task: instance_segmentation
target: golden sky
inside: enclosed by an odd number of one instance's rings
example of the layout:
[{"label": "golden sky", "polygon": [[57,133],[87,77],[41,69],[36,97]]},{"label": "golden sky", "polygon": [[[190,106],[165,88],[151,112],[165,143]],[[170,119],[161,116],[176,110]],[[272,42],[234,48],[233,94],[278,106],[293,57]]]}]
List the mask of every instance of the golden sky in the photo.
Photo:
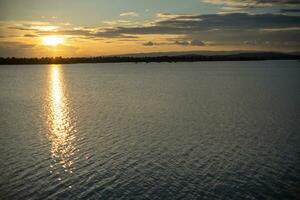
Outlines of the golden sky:
[{"label": "golden sky", "polygon": [[113,55],[135,53],[181,51],[219,51],[242,50],[287,51],[300,51],[300,15],[300,2],[280,0],[275,2],[271,0],[228,0],[188,0],[184,2],[177,0],[155,0],[151,1],[139,0],[88,0],[84,1],[68,0],[61,1],[55,0],[46,0],[42,1],[34,0],[23,1],[19,0],[1,0],[0,5],[0,57],[14,56],[19,57],[68,56],[90,56]]}]

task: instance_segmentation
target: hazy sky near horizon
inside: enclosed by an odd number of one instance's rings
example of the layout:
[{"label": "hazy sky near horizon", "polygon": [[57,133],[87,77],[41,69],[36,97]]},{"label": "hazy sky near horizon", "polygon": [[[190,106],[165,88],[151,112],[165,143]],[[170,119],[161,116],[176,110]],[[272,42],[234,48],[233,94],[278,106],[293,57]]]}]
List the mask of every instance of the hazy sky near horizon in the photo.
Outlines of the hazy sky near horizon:
[{"label": "hazy sky near horizon", "polygon": [[14,56],[19,57],[64,56],[90,56],[148,52],[171,51],[189,51],[193,50],[216,51],[241,50],[288,51],[300,51],[300,0],[158,0],[45,0],[0,0],[0,57]]}]

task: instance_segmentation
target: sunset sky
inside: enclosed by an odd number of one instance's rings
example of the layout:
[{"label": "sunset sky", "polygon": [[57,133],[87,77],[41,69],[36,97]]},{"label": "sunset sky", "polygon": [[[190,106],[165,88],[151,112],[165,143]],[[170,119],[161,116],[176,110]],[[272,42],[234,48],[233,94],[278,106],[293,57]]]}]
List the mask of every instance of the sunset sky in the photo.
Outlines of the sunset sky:
[{"label": "sunset sky", "polygon": [[0,0],[0,57],[14,56],[19,57],[66,56],[89,56],[112,55],[132,53],[179,51],[193,51],[197,50],[212,51],[247,50],[282,51],[300,51],[300,0],[109,0]]}]

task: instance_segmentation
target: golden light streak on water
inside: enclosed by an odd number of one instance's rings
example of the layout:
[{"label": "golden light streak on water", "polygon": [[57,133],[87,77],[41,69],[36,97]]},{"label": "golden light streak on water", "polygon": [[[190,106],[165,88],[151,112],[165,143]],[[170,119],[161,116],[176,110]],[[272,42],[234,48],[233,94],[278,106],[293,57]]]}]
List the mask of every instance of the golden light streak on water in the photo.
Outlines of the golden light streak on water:
[{"label": "golden light streak on water", "polygon": [[72,158],[76,149],[73,143],[74,143],[76,130],[75,127],[75,121],[72,117],[68,99],[65,90],[64,84],[63,73],[60,65],[51,65],[49,68],[49,76],[48,107],[48,117],[47,119],[49,131],[49,139],[51,143],[51,152],[52,162],[53,164],[49,167],[57,167],[57,165],[61,165],[64,169],[64,170],[72,173],[73,167],[73,162]]}]

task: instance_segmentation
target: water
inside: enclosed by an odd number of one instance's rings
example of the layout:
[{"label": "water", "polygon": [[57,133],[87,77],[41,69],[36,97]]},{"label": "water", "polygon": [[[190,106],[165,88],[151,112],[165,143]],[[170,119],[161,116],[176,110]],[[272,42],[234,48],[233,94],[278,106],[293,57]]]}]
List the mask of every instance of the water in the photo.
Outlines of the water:
[{"label": "water", "polygon": [[250,62],[214,62],[155,64],[88,64],[66,65],[0,66],[0,199],[136,199],[296,199],[300,192],[300,151],[299,147],[300,141],[300,70],[298,61],[254,61]]}]

